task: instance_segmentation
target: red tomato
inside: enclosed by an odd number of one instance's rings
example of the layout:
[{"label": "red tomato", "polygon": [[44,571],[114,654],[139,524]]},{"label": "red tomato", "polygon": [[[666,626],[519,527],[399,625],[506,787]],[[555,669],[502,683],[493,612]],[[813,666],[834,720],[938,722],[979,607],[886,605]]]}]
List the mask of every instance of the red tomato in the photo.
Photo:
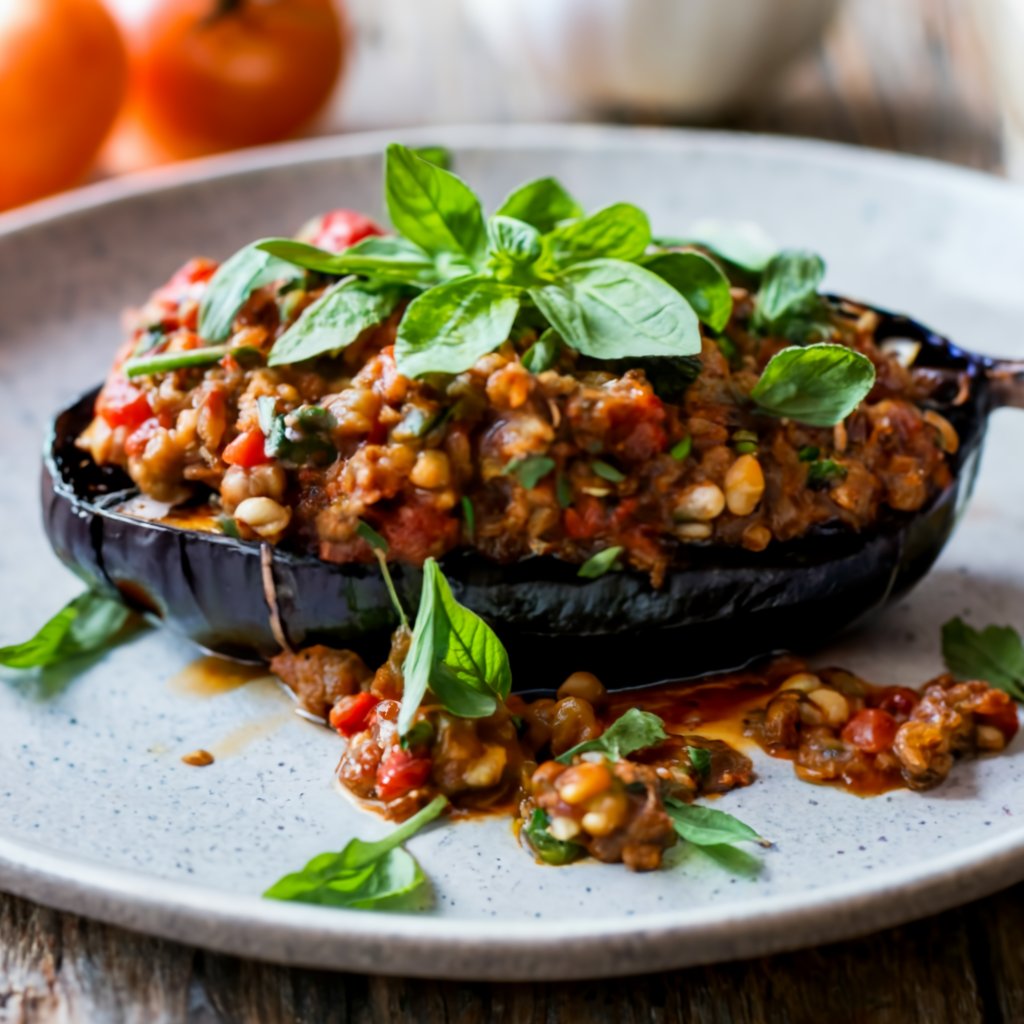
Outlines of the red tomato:
[{"label": "red tomato", "polygon": [[367,692],[362,692],[343,697],[332,707],[329,717],[329,725],[345,737],[351,737],[367,728],[370,714],[379,702],[378,698]]},{"label": "red tomato", "polygon": [[144,423],[129,436],[124,445],[125,453],[129,456],[141,455],[149,441],[154,435],[161,425],[157,418],[151,418]]},{"label": "red tomato", "polygon": [[875,709],[866,709],[857,713],[845,726],[842,733],[843,742],[849,743],[870,754],[878,754],[891,748],[898,728],[896,720],[886,711]]},{"label": "red tomato", "polygon": [[104,385],[97,399],[95,410],[97,415],[103,418],[110,427],[124,426],[134,431],[153,415],[147,396],[123,377],[113,375]]},{"label": "red tomato", "polygon": [[885,688],[878,704],[879,708],[899,718],[906,718],[913,711],[920,699],[919,694],[910,688],[897,686]]},{"label": "red tomato", "polygon": [[270,460],[265,451],[265,437],[259,429],[251,429],[235,437],[225,448],[222,455],[223,460],[230,465],[235,465],[244,468],[249,468],[269,462]]},{"label": "red tomato", "polygon": [[393,800],[424,784],[431,774],[431,760],[427,757],[417,756],[396,746],[385,757],[377,771],[376,788],[378,797],[385,801]]},{"label": "red tomato", "polygon": [[299,233],[302,239],[319,248],[334,252],[341,252],[366,237],[384,235],[383,229],[372,220],[358,212],[346,209],[335,209],[312,221]]}]

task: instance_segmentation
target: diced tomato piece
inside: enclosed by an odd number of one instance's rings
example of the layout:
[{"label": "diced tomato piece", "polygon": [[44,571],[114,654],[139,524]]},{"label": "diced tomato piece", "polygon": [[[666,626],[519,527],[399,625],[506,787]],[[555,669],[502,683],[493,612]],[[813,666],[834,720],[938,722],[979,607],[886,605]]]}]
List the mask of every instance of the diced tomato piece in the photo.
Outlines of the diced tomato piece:
[{"label": "diced tomato piece", "polygon": [[388,543],[390,556],[394,560],[420,565],[430,556],[439,557],[456,543],[461,527],[460,521],[454,518],[449,511],[437,508],[427,502],[407,501],[398,506],[390,516],[380,522],[380,531]]},{"label": "diced tomato piece", "polygon": [[147,395],[124,378],[118,375],[110,376],[104,385],[97,399],[95,411],[111,427],[125,426],[134,431],[153,416]]},{"label": "diced tomato piece", "polygon": [[417,756],[396,746],[386,756],[377,771],[376,784],[377,795],[381,800],[391,801],[423,785],[431,775],[431,760],[427,757]]},{"label": "diced tomato piece", "polygon": [[367,728],[370,714],[379,702],[378,698],[367,692],[362,692],[342,697],[332,708],[329,717],[329,725],[345,737],[351,737]]},{"label": "diced tomato piece", "polygon": [[372,220],[359,212],[347,209],[335,209],[323,215],[309,227],[310,243],[320,248],[333,252],[341,252],[366,237],[384,235],[384,230]]},{"label": "diced tomato piece", "polygon": [[136,456],[141,455],[149,441],[160,427],[160,421],[155,417],[148,420],[133,432],[127,439],[124,446],[125,453],[129,456]]},{"label": "diced tomato piece", "polygon": [[864,709],[851,718],[844,728],[842,734],[843,741],[849,743],[867,753],[878,754],[891,748],[899,727],[892,715],[885,711],[877,709]]},{"label": "diced tomato piece", "polygon": [[258,429],[250,429],[240,434],[227,445],[222,454],[223,460],[230,465],[235,465],[244,468],[251,468],[271,461],[265,450],[265,439],[263,433]]},{"label": "diced tomato piece", "polygon": [[604,527],[604,517],[601,504],[594,497],[584,495],[577,499],[575,506],[565,510],[564,517],[564,524],[567,535],[573,540],[583,540],[593,538]]},{"label": "diced tomato piece", "polygon": [[904,719],[909,716],[920,700],[920,695],[908,687],[892,686],[885,689],[877,703],[878,708],[900,719]]}]

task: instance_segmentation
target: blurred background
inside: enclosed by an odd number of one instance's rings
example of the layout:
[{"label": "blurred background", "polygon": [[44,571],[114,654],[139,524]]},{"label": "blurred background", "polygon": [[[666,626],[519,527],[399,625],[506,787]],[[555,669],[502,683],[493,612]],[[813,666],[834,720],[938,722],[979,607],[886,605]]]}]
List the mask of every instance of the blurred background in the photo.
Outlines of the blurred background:
[{"label": "blurred background", "polygon": [[7,209],[85,182],[214,152],[307,135],[440,123],[579,120],[664,125],[695,125],[820,137],[915,153],[1014,175],[1024,174],[1024,61],[1024,0],[522,0],[0,0],[0,137],[6,140],[0,167],[0,209]]}]

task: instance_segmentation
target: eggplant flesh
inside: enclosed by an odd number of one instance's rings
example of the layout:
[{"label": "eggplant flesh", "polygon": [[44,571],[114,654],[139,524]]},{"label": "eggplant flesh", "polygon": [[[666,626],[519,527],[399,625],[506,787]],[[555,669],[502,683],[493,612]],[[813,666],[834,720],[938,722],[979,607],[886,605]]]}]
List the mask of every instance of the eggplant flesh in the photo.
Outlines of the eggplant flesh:
[{"label": "eggplant flesh", "polygon": [[[451,552],[441,563],[458,599],[487,619],[509,650],[515,683],[522,689],[554,685],[572,670],[592,670],[612,689],[736,668],[757,657],[783,650],[811,650],[907,591],[928,571],[950,536],[973,486],[989,413],[996,405],[1023,404],[1021,368],[965,352],[908,318],[882,313],[877,338],[905,338],[922,345],[915,364],[950,377],[936,395],[937,406],[956,428],[962,442],[953,462],[953,483],[917,513],[887,513],[871,530],[825,529],[757,553],[719,547],[695,547],[657,590],[638,571],[613,572],[592,580],[579,579],[576,566],[544,556],[502,566],[470,551]],[[239,660],[267,659],[280,650],[272,621],[260,544],[135,518],[115,509],[135,493],[128,477],[119,469],[97,466],[74,442],[92,417],[95,389],[58,414],[51,427],[41,478],[45,530],[58,557],[91,585],[119,592],[132,607],[151,613],[204,649]],[[337,564],[275,548],[270,563],[280,627],[293,648],[319,643],[355,649],[372,665],[385,654],[396,617],[376,564]],[[422,571],[396,564],[391,568],[401,601],[412,610],[418,602]],[[966,400],[952,401],[964,380],[970,385]]]}]

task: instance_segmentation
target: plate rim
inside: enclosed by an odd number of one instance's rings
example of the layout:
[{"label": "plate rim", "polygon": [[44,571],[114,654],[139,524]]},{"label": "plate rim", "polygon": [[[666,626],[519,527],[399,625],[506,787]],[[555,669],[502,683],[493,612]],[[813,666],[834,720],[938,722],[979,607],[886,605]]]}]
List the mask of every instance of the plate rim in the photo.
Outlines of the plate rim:
[{"label": "plate rim", "polygon": [[[873,875],[867,892],[863,876],[842,884],[692,910],[683,915],[665,911],[603,924],[592,920],[528,921],[444,919],[426,915],[372,913],[283,904],[68,857],[28,841],[0,837],[0,888],[16,895],[132,929],[241,956],[322,968],[413,976],[490,980],[553,980],[632,974],[753,956],[843,939],[941,911],[1024,879],[1024,827],[1016,831],[932,860],[925,874],[913,865]],[[1024,195],[1008,181],[984,172],[925,158],[812,139],[714,130],[574,124],[487,124],[403,128],[316,138],[211,157],[86,186],[0,215],[0,240],[140,197],[289,166],[377,155],[396,137],[412,145],[443,144],[458,150],[562,149],[579,151],[633,147],[678,151],[709,150],[794,158],[822,166],[847,166],[915,181],[922,175],[1020,204]],[[430,951],[440,943],[446,948],[442,971]]]}]

